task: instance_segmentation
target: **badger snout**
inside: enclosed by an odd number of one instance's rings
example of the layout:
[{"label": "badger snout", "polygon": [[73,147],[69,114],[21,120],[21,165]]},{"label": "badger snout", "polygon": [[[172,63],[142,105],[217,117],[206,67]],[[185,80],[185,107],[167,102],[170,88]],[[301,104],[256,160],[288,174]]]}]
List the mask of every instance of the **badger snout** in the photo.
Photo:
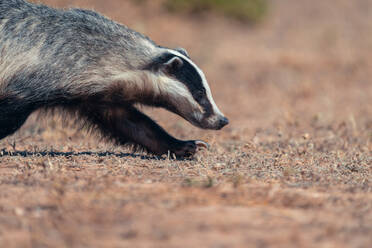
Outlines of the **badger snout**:
[{"label": "badger snout", "polygon": [[201,124],[201,127],[207,129],[219,130],[229,124],[229,119],[224,116],[220,115],[215,115],[217,116],[212,116],[203,120]]},{"label": "badger snout", "polygon": [[214,118],[212,118],[213,122],[210,122],[210,125],[212,125],[208,128],[212,129],[219,130],[223,128],[224,127],[229,124],[229,119],[224,116],[218,116]]},{"label": "badger snout", "polygon": [[221,117],[218,123],[218,128],[216,129],[221,129],[227,125],[229,124],[229,119],[223,116],[224,117]]}]

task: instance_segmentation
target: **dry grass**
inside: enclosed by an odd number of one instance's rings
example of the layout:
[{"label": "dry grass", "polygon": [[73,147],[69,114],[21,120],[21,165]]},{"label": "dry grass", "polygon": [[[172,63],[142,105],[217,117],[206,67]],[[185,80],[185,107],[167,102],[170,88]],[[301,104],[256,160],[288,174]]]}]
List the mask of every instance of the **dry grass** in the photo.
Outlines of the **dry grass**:
[{"label": "dry grass", "polygon": [[220,132],[203,131],[192,127],[183,120],[164,111],[149,111],[167,130],[181,138],[203,138],[213,145],[209,151],[202,151],[191,161],[159,160],[139,154],[133,155],[126,149],[99,142],[94,138],[72,128],[63,128],[51,117],[40,123],[34,115],[18,134],[0,142],[0,247],[370,247],[372,240],[372,56],[372,17],[367,9],[372,9],[372,2],[365,0],[354,2],[340,0],[336,6],[332,1],[308,1],[288,0],[274,1],[267,20],[258,27],[252,28],[212,16],[203,20],[195,19],[188,20],[164,13],[156,1],[147,3],[147,8],[132,5],[132,1],[66,1],[43,1],[58,6],[75,5],[92,7],[147,34],[162,44],[172,46],[184,45],[205,71],[211,84],[217,102],[231,120],[231,125]]}]

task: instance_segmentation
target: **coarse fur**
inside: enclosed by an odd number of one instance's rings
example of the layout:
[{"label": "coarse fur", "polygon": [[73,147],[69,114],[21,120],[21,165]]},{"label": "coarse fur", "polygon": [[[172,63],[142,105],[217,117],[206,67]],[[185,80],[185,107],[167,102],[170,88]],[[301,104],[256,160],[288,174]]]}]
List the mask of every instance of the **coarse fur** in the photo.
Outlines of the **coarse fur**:
[{"label": "coarse fur", "polygon": [[90,128],[100,130],[101,134],[121,145],[134,145],[155,154],[173,153],[179,157],[193,155],[200,142],[179,140],[171,136],[151,119],[136,108],[134,104],[140,104],[165,108],[181,116],[198,127],[212,129],[219,129],[229,123],[213,101],[210,89],[203,73],[195,64],[184,49],[171,49],[159,46],[145,36],[90,10],[74,9],[60,10],[22,0],[0,0],[0,139],[12,134],[20,128],[30,114],[39,109],[63,109],[75,114]]}]

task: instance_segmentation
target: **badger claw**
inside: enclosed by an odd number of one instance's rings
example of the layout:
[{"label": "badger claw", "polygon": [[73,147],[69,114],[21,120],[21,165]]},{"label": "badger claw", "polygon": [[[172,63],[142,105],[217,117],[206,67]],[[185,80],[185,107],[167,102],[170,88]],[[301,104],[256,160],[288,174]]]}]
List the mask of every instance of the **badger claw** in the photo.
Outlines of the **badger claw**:
[{"label": "badger claw", "polygon": [[196,152],[200,149],[207,149],[209,148],[209,144],[203,141],[197,140],[193,140],[189,141],[184,141],[181,146],[180,146],[175,149],[169,151],[174,154],[177,158],[189,158],[194,156]]},{"label": "badger claw", "polygon": [[200,140],[196,140],[195,143],[198,149],[199,148],[209,149],[210,145],[209,144],[205,142]]}]

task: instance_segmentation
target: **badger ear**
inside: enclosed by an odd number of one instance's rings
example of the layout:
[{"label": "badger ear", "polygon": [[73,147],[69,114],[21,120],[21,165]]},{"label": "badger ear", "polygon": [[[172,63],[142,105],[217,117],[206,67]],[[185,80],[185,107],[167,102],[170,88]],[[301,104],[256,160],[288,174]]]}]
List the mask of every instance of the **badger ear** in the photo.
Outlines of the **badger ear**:
[{"label": "badger ear", "polygon": [[165,63],[164,63],[163,67],[166,72],[173,72],[182,67],[183,63],[182,59],[176,56],[173,57]]},{"label": "badger ear", "polygon": [[176,48],[175,50],[184,55],[187,57],[189,57],[189,55],[187,51],[185,51],[187,50],[181,47]]}]

